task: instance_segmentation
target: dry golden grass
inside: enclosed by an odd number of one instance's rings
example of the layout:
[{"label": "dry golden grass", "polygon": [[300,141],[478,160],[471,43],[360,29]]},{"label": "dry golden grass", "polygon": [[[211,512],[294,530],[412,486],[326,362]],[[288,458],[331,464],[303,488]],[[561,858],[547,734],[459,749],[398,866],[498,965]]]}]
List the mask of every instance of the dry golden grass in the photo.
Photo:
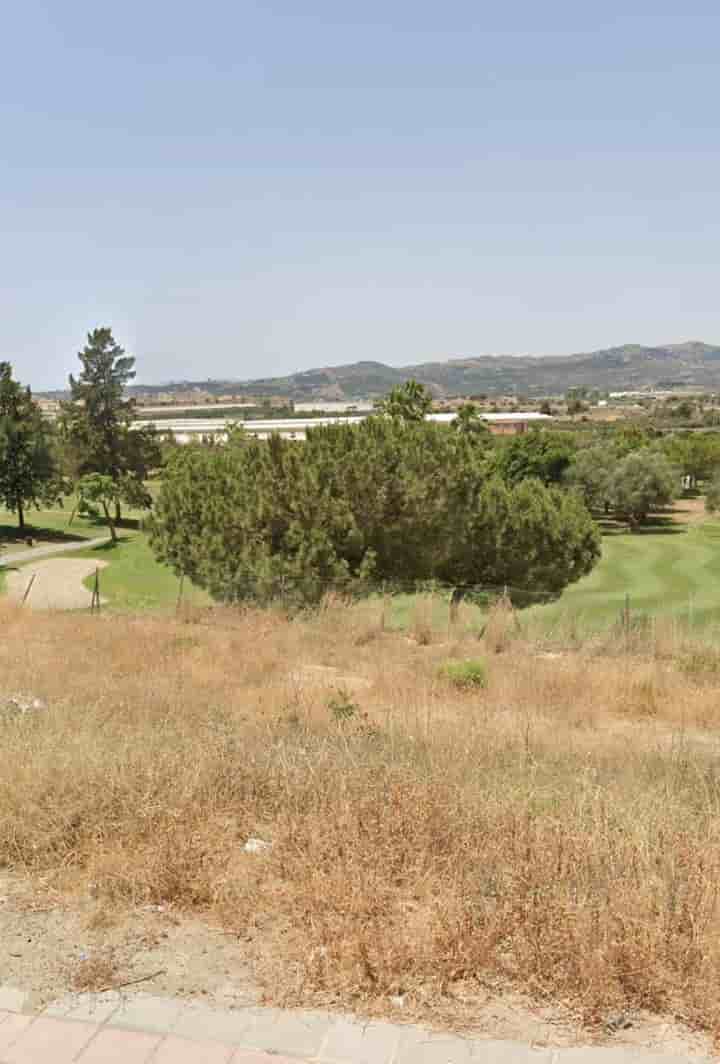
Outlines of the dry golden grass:
[{"label": "dry golden grass", "polygon": [[[720,720],[720,669],[714,649],[686,644],[677,629],[653,629],[626,646],[597,644],[571,653],[542,653],[526,642],[504,610],[487,629],[487,647],[468,636],[436,633],[428,643],[383,630],[382,616],[329,601],[315,617],[292,621],[275,612],[189,614],[181,620],[42,616],[0,604],[0,692],[27,691],[48,701],[49,711],[0,724],[0,860],[7,867],[46,878],[58,888],[91,890],[102,910],[149,901],[208,911],[255,943],[258,970],[275,1001],[342,1002],[372,1011],[397,992],[429,1008],[462,987],[511,987],[572,1006],[588,1023],[621,1006],[668,1012],[717,1035],[720,1030],[720,781],[717,733]],[[482,691],[455,690],[437,677],[441,661],[485,655],[489,682]],[[272,849],[255,855],[242,849],[249,836],[272,841]]]}]

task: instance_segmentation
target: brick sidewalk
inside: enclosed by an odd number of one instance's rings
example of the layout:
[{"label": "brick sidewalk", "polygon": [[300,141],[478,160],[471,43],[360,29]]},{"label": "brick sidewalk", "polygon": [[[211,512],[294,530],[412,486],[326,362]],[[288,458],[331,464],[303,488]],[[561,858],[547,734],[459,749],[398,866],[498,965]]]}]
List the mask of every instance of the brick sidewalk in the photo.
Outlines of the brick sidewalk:
[{"label": "brick sidewalk", "polygon": [[24,1013],[25,995],[13,989],[0,987],[0,1064],[220,1064],[364,1064],[583,1064],[699,1064],[701,1059],[635,1051],[625,1047],[582,1047],[558,1050],[532,1047],[521,1043],[477,1040],[387,1023],[366,1023],[338,1014],[265,1008],[215,1009],[201,1003],[138,994],[124,997],[116,993],[75,995],[55,1002],[39,1014]]}]

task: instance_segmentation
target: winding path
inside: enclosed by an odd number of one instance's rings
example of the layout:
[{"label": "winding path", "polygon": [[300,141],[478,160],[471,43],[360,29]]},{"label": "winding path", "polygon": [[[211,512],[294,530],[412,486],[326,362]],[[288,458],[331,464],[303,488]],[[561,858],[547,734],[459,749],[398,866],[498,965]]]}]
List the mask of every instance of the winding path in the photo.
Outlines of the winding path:
[{"label": "winding path", "polygon": [[0,566],[12,566],[26,563],[60,554],[94,548],[109,541],[109,534],[101,537],[66,543],[41,546],[11,553],[0,552]]}]

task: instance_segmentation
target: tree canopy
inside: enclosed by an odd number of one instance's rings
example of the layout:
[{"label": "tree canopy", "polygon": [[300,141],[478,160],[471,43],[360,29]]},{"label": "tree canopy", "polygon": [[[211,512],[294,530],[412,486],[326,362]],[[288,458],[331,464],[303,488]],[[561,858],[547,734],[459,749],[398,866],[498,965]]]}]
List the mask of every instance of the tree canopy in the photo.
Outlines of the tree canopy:
[{"label": "tree canopy", "polygon": [[222,600],[267,599],[290,592],[301,602],[317,602],[329,587],[361,592],[383,585],[400,586],[434,579],[450,585],[502,586],[556,593],[591,569],[601,553],[597,528],[578,497],[532,480],[513,486],[490,474],[487,453],[472,433],[458,432],[448,426],[394,417],[372,417],[358,426],[333,425],[309,429],[304,445],[276,437],[260,442],[236,432],[224,446],[206,447],[190,445],[171,457],[151,523],[151,541],[157,556]]},{"label": "tree canopy", "polygon": [[432,408],[432,395],[425,386],[412,379],[392,389],[388,394],[378,405],[378,411],[391,417],[404,421],[422,421]]},{"label": "tree canopy", "polygon": [[8,362],[0,362],[0,497],[6,508],[16,513],[21,531],[25,526],[25,512],[30,505],[39,506],[55,500],[62,492],[62,486],[55,463],[50,440],[50,430],[29,390],[13,379],[12,368]]},{"label": "tree canopy", "polygon": [[[115,341],[110,328],[98,328],[88,334],[87,344],[79,354],[82,370],[78,377],[69,376],[71,399],[63,404],[61,421],[69,474],[76,478],[92,473],[108,476],[115,482],[129,478],[141,483],[161,459],[154,429],[132,429],[136,403],[126,393],[127,386],[135,377],[135,359],[127,355]],[[118,518],[122,492],[118,492],[115,504]]]},{"label": "tree canopy", "polygon": [[556,430],[534,429],[512,436],[501,443],[496,452],[495,469],[504,480],[511,484],[517,484],[526,479],[535,478],[546,484],[560,484],[571,461],[576,448],[574,437],[570,433]]}]

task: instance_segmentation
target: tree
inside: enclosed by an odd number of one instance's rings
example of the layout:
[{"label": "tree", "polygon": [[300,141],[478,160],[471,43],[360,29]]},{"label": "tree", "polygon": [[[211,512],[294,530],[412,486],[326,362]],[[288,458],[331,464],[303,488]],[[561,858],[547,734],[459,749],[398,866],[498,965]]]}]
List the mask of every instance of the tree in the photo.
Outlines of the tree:
[{"label": "tree", "polygon": [[332,425],[310,429],[303,447],[276,436],[265,442],[232,435],[225,445],[210,448],[190,444],[171,457],[150,524],[151,542],[157,557],[222,600],[269,600],[278,595],[305,603],[317,602],[329,587],[363,594],[379,586],[403,589],[431,579],[455,586],[478,584],[555,592],[592,569],[600,552],[598,530],[578,497],[534,481],[511,486],[490,475],[487,453],[477,446],[472,433],[456,432],[452,426],[394,418],[371,418],[359,425]]},{"label": "tree", "polygon": [[402,421],[422,421],[432,409],[432,397],[425,386],[416,381],[411,379],[391,390],[388,394],[378,405],[378,410],[382,413]]},{"label": "tree", "polygon": [[[77,379],[70,374],[71,399],[63,405],[61,421],[70,471],[75,478],[94,472],[108,477],[117,483],[123,478],[132,477],[140,484],[160,459],[158,443],[153,428],[134,430],[132,426],[135,410],[134,400],[126,395],[126,387],[135,377],[135,359],[127,355],[115,341],[110,328],[98,328],[88,334],[88,342],[79,355],[83,370]],[[116,492],[115,521],[120,521],[123,492]]]},{"label": "tree", "polygon": [[487,423],[482,417],[476,405],[471,402],[466,402],[458,409],[456,419],[451,423],[456,431],[472,435],[477,439],[489,444],[492,440],[492,435]]},{"label": "tree", "polygon": [[662,453],[647,448],[627,455],[616,464],[611,477],[609,489],[611,504],[618,516],[625,519],[633,526],[645,520],[650,513],[660,510],[671,503],[677,495],[678,473]]},{"label": "tree", "polygon": [[720,510],[720,470],[716,470],[707,489],[705,501],[705,508],[708,513],[714,514]]},{"label": "tree", "polygon": [[596,445],[578,451],[574,456],[571,464],[567,469],[565,475],[566,482],[580,493],[586,506],[590,509],[605,508],[609,507],[610,489],[614,465],[619,461],[616,456],[604,446]]},{"label": "tree", "polygon": [[30,390],[13,379],[11,365],[0,361],[0,496],[6,508],[17,514],[19,530],[24,530],[26,509],[31,505],[38,506],[54,501],[62,492],[62,486],[55,463],[50,442],[50,431]]},{"label": "tree", "polygon": [[79,500],[78,509],[82,514],[97,515],[100,506],[106,520],[113,544],[117,543],[116,521],[112,512],[121,501],[138,508],[150,509],[151,499],[149,494],[135,478],[125,475],[115,480],[110,476],[97,473],[83,475],[77,486]]},{"label": "tree", "polygon": [[526,479],[536,478],[546,484],[560,484],[576,449],[575,441],[571,433],[542,429],[532,429],[528,432],[518,434],[506,440],[496,452],[496,470],[503,479],[512,485]]},{"label": "tree", "polygon": [[698,481],[707,479],[720,461],[720,440],[715,433],[691,433],[673,434],[664,444],[663,450],[671,462],[689,482],[690,488],[696,488]]}]

